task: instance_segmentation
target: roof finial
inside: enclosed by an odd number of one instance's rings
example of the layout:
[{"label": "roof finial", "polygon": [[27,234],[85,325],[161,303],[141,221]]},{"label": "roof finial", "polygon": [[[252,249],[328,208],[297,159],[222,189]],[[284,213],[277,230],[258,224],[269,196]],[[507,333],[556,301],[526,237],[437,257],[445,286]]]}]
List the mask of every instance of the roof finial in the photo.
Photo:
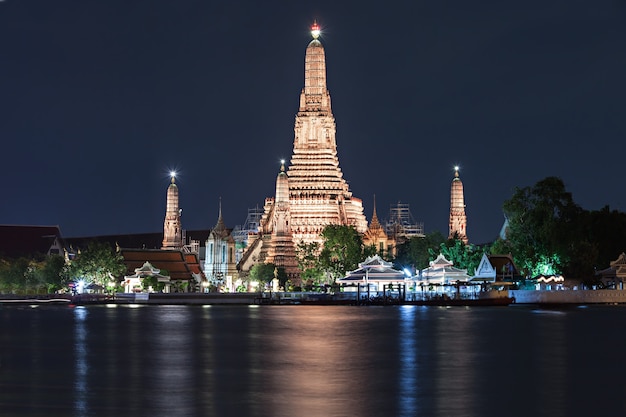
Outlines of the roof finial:
[{"label": "roof finial", "polygon": [[284,159],[281,159],[281,166],[280,171],[283,172],[285,171],[285,165],[284,167],[285,161]]},{"label": "roof finial", "polygon": [[376,197],[374,193],[373,198],[373,217],[376,217]]},{"label": "roof finial", "polygon": [[176,171],[170,171],[171,181],[172,185],[173,184],[175,183]]},{"label": "roof finial", "polygon": [[454,167],[455,173],[455,178],[458,178],[459,176],[459,167],[458,165]]},{"label": "roof finial", "polygon": [[311,34],[314,39],[318,39],[319,35],[320,37],[321,30],[319,25],[318,25],[316,20],[314,20],[314,22],[312,26],[311,27]]}]

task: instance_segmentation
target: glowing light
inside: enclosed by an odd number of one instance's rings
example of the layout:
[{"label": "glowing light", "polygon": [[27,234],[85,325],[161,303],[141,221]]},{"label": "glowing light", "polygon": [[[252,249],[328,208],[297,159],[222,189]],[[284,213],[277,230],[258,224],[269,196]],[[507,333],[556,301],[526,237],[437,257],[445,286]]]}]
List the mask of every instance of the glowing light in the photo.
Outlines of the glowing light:
[{"label": "glowing light", "polygon": [[320,37],[321,31],[320,26],[318,25],[316,21],[315,20],[313,24],[311,27],[311,34],[314,39],[318,39],[319,35]]},{"label": "glowing light", "polygon": [[170,177],[173,179],[175,179],[176,175],[177,175],[176,171],[170,171]]},{"label": "glowing light", "polygon": [[459,170],[459,166],[457,165],[458,166],[454,166],[455,173],[456,172],[460,171]]}]

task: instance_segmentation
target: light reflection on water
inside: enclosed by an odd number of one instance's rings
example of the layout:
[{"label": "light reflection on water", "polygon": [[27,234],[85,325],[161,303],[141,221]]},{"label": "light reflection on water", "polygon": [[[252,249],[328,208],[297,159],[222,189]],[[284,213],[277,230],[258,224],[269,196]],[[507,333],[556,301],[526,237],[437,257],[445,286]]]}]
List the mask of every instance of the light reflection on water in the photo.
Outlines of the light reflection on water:
[{"label": "light reflection on water", "polygon": [[75,378],[73,399],[74,397],[75,416],[80,417],[87,416],[89,412],[88,406],[89,406],[87,397],[89,392],[89,389],[87,377],[89,368],[87,357],[88,350],[87,346],[88,330],[85,322],[88,315],[88,310],[84,307],[79,307],[74,308],[74,316],[75,320],[74,327],[74,351],[75,361],[74,370]]},{"label": "light reflection on water", "polygon": [[396,307],[230,306],[205,308],[190,306],[108,307],[100,306],[73,308],[51,307],[36,308],[0,308],[0,414],[4,416],[243,416],[303,416],[310,417],[355,416],[563,416],[592,415],[596,407],[581,381],[601,381],[606,395],[603,399],[603,415],[626,415],[626,404],[621,387],[626,367],[622,362],[586,361],[626,349],[626,308],[566,309],[544,314],[525,308],[437,308],[412,306]]},{"label": "light reflection on water", "polygon": [[399,416],[415,416],[419,414],[418,401],[417,402],[419,369],[417,355],[420,348],[417,343],[416,323],[419,307],[415,306],[402,306],[400,309],[400,331],[398,335],[400,370],[398,374],[399,378],[398,382],[399,392]]},{"label": "light reflection on water", "polygon": [[436,379],[435,385],[436,389],[435,395],[437,399],[436,406],[439,415],[461,415],[469,410],[474,410],[474,393],[472,387],[476,386],[474,371],[481,365],[475,345],[475,337],[477,333],[473,327],[473,323],[476,318],[474,314],[469,314],[465,307],[459,308],[446,308],[445,314],[440,315],[434,323],[436,327],[434,337],[436,343],[435,347],[436,365],[435,373]]}]

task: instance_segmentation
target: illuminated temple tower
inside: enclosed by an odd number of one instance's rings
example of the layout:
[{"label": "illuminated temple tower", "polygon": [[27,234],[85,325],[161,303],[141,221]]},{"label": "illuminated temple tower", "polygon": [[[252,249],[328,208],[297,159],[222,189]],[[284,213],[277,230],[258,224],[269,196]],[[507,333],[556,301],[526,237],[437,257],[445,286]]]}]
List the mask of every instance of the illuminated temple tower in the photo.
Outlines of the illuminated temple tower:
[{"label": "illuminated temple tower", "polygon": [[168,188],[167,193],[166,214],[164,222],[164,236],[162,244],[162,249],[182,249],[182,234],[179,204],[179,197],[178,188],[175,182],[175,173],[171,173],[171,182]]},{"label": "illuminated temple tower", "polygon": [[279,262],[272,262],[272,260],[284,260],[292,255],[283,251],[286,235],[290,238],[292,244],[317,242],[322,243],[320,234],[327,225],[350,225],[355,227],[360,234],[367,230],[367,221],[363,212],[362,201],[353,196],[340,168],[337,153],[335,120],[331,110],[331,99],[326,84],[326,68],[324,48],[318,39],[320,32],[318,24],[314,24],[311,31],[313,38],[306,49],[304,87],[301,91],[299,109],[295,120],[293,152],[288,170],[282,173],[288,192],[288,201],[284,202],[279,198],[278,181],[276,198],[266,200],[264,214],[261,220],[263,247],[258,260],[267,263],[271,262],[281,266]]},{"label": "illuminated temple tower", "polygon": [[455,176],[451,185],[451,195],[449,229],[449,238],[453,238],[456,234],[464,243],[468,242],[466,227],[467,225],[467,220],[465,212],[464,196],[463,185],[459,177],[458,167],[455,167]]},{"label": "illuminated temple tower", "polygon": [[275,199],[266,199],[265,213],[261,220],[261,226],[265,241],[265,263],[272,263],[278,266],[283,267],[289,276],[294,276],[298,274],[298,270],[295,251],[295,247],[289,225],[290,212],[289,193],[289,180],[285,172],[284,161],[281,161],[281,168],[276,180],[276,184]]},{"label": "illuminated temple tower", "polygon": [[363,213],[362,200],[353,197],[340,169],[337,154],[335,121],[331,109],[331,99],[326,84],[326,68],[324,48],[318,39],[320,32],[318,24],[314,24],[312,28],[313,39],[306,48],[305,63],[305,84],[300,96],[299,110],[296,116],[294,146],[291,163],[287,172],[289,181],[290,223],[294,242],[306,242],[321,241],[319,235],[328,224],[354,225],[359,233],[364,233],[367,229],[367,221]]}]

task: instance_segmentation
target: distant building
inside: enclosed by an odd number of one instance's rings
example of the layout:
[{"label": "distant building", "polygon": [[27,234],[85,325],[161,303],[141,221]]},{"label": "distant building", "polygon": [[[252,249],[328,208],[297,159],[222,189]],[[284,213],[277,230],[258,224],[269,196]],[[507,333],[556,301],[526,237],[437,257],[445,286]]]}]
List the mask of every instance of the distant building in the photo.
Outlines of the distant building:
[{"label": "distant building", "polygon": [[171,178],[171,182],[168,188],[167,193],[166,213],[164,223],[164,231],[163,236],[162,249],[181,249],[183,245],[182,240],[181,213],[179,206],[179,194],[177,185],[175,183],[175,175],[173,172]]},{"label": "distant building", "polygon": [[[158,269],[160,274],[169,276],[171,287],[168,291],[175,292],[198,292],[206,280],[200,266],[197,254],[186,252],[182,250],[146,249],[120,248],[119,250],[127,269],[127,275],[132,275],[137,273],[137,269],[141,269],[147,261],[154,268]],[[123,282],[126,287],[130,282]]]},{"label": "distant building", "polygon": [[0,257],[16,258],[23,257],[31,257],[35,255],[59,255],[64,256],[65,244],[59,226],[38,226],[16,225],[0,225]]},{"label": "distant building", "polygon": [[390,284],[396,286],[410,282],[408,276],[402,271],[394,269],[392,263],[384,260],[378,255],[375,255],[358,264],[358,269],[348,272],[346,276],[337,280],[337,283],[347,285],[345,291],[357,291],[356,286],[363,285],[367,289],[374,291],[384,291]]},{"label": "distant building", "polygon": [[[179,192],[175,182],[175,175],[171,174],[171,182],[167,191],[166,211],[162,239],[162,246],[159,250],[149,248],[154,242],[147,247],[144,243],[139,247],[121,247],[118,241],[115,242],[116,249],[124,259],[127,270],[127,277],[124,284],[127,289],[132,285],[130,281],[139,278],[142,274],[136,275],[148,264],[154,269],[168,274],[171,285],[167,287],[167,291],[180,292],[191,292],[200,291],[208,286],[205,276],[202,270],[197,240],[192,240],[190,245],[184,244],[181,223],[181,215],[179,205]],[[109,237],[105,240],[111,241],[113,237]],[[97,241],[103,238],[96,238]]]},{"label": "distant building", "polygon": [[421,281],[431,285],[452,285],[458,282],[467,282],[469,279],[469,275],[467,274],[467,270],[454,267],[452,262],[446,259],[443,254],[439,254],[435,260],[430,262],[430,266],[421,271]]},{"label": "distant building", "polygon": [[221,202],[220,202],[218,218],[216,225],[210,231],[205,243],[204,269],[204,273],[208,281],[211,285],[218,286],[223,285],[230,291],[234,291],[233,285],[238,276],[236,266],[235,245],[235,241],[232,235],[232,230],[226,228],[222,216]]},{"label": "distant building", "polygon": [[596,275],[605,287],[622,290],[626,289],[625,282],[626,284],[626,253],[622,252],[616,260],[610,262],[610,267],[597,272]]},{"label": "distant building", "polygon": [[385,223],[385,231],[389,237],[393,240],[396,246],[397,246],[414,237],[425,237],[423,223],[415,221],[415,220],[410,210],[409,204],[398,201],[397,203],[390,206],[389,215]]},{"label": "distant building", "polygon": [[449,238],[451,239],[456,236],[465,243],[468,243],[467,230],[467,218],[465,212],[464,194],[463,185],[459,177],[458,167],[455,167],[455,176],[451,185],[450,209],[449,226]]},{"label": "distant building", "polygon": [[395,256],[395,241],[392,237],[388,236],[378,219],[376,209],[376,202],[374,197],[374,206],[372,215],[372,219],[367,230],[366,231],[363,236],[363,243],[366,247],[371,246],[376,249],[376,253],[383,257],[391,257]]},{"label": "distant building", "polygon": [[519,280],[523,278],[516,265],[513,259],[512,254],[495,254],[491,255],[488,255],[489,262],[490,262],[494,269],[496,274],[496,281],[506,281],[511,282]]},{"label": "distant building", "polygon": [[157,282],[163,285],[163,292],[166,293],[172,292],[170,290],[171,281],[170,276],[162,275],[160,270],[151,265],[147,260],[142,267],[135,269],[135,273],[131,275],[126,275],[123,282],[124,292],[126,293],[130,293],[142,291],[154,291],[154,289],[148,288],[144,285],[144,279],[150,277],[156,278]]}]

